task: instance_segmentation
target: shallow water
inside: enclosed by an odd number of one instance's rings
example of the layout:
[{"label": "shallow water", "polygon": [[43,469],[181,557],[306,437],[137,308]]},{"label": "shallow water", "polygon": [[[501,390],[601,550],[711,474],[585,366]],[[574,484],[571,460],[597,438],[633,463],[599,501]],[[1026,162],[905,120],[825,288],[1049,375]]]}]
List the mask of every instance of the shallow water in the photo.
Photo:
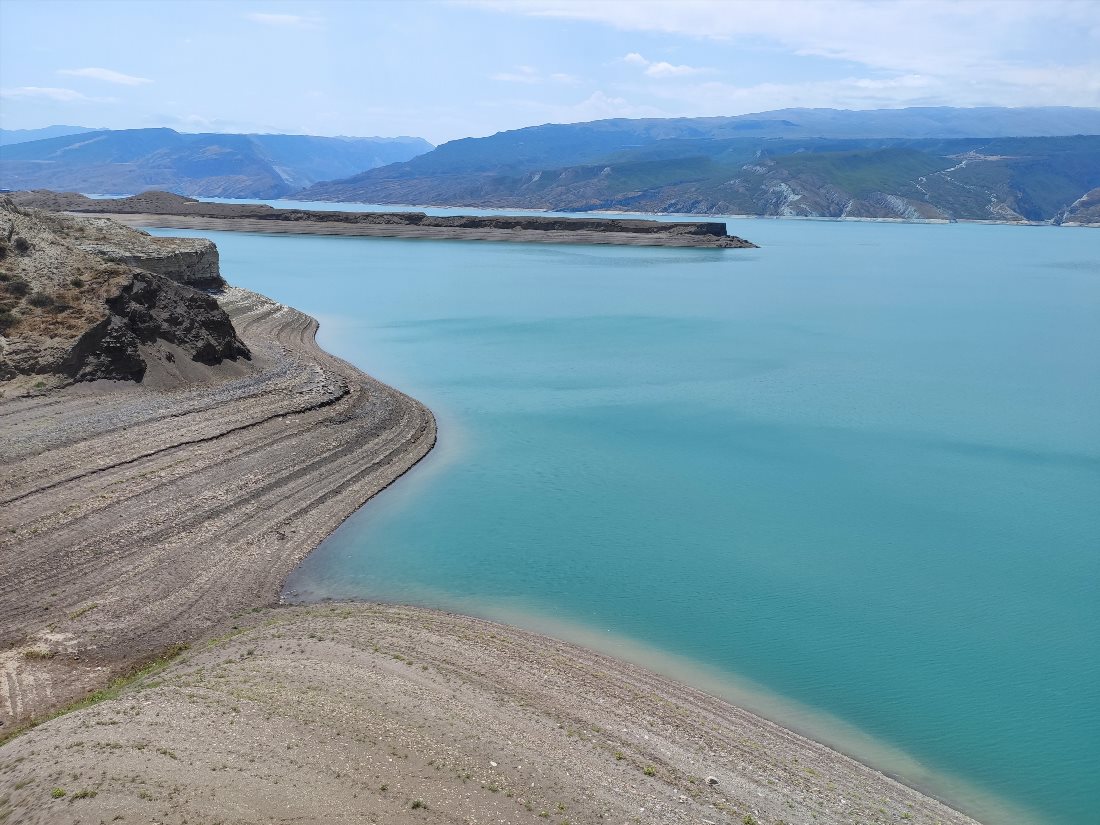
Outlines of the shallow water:
[{"label": "shallow water", "polygon": [[1100,806],[1100,606],[1100,233],[1084,229],[741,220],[730,229],[761,244],[760,250],[673,250],[214,233],[227,277],[321,318],[321,344],[431,405],[440,420],[440,446],[420,467],[349,520],[304,563],[287,586],[301,597],[364,597],[452,608],[559,632],[638,658],[645,649],[668,670],[726,693],[995,822],[1094,823]]}]

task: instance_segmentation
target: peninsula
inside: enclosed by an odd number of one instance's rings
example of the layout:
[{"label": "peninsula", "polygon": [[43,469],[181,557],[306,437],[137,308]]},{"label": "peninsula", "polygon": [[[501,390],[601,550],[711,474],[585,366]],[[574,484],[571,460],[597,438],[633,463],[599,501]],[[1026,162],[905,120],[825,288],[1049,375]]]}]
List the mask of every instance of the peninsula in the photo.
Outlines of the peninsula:
[{"label": "peninsula", "polygon": [[202,239],[158,239],[104,218],[72,217],[22,207],[0,200],[0,371],[0,675],[0,821],[321,822],[625,822],[834,825],[858,821],[975,825],[972,819],[846,756],[693,688],[603,655],[516,628],[422,608],[354,603],[279,607],[280,585],[293,566],[350,513],[418,462],[435,444],[435,419],[425,406],[318,348],[313,318],[222,280],[215,246]]},{"label": "peninsula", "polygon": [[11,199],[19,205],[66,212],[108,215],[127,225],[227,231],[458,240],[724,248],[753,248],[755,244],[727,233],[725,222],[671,222],[644,220],[534,216],[429,216],[420,212],[357,212],[278,209],[262,204],[209,203],[165,192],[149,192],[119,199],[94,199],[78,194],[40,190],[12,193]]}]

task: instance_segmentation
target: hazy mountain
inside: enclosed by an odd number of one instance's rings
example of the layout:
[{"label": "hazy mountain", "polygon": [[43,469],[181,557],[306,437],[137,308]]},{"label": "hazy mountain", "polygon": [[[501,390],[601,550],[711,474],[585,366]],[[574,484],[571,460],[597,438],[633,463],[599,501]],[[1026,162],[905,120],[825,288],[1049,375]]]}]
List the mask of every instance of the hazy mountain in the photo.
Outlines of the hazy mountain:
[{"label": "hazy mountain", "polygon": [[37,129],[18,129],[12,130],[0,129],[0,146],[3,146],[49,138],[95,131],[102,131],[92,128],[77,126],[55,125]]},{"label": "hazy mountain", "polygon": [[318,184],[296,195],[304,199],[420,204],[580,210],[621,209],[694,213],[1053,221],[1100,182],[1100,109],[971,109],[928,108],[857,112],[834,110],[788,110],[730,118],[611,120],[571,125],[546,125],[447,143],[408,162],[390,165],[342,180]]},{"label": "hazy mountain", "polygon": [[182,134],[168,128],[88,132],[4,146],[0,152],[0,187],[11,189],[46,188],[58,190],[110,193],[135,193],[156,188],[186,195],[277,198],[320,180],[343,176],[410,158],[433,148],[421,138],[342,138],[284,135]]}]

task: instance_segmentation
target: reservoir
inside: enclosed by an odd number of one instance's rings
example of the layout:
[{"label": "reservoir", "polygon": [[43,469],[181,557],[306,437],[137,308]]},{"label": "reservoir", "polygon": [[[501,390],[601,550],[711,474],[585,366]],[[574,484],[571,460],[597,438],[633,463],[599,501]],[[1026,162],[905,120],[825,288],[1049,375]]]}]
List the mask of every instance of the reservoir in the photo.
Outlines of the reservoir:
[{"label": "reservoir", "polygon": [[225,278],[318,317],[322,346],[429,405],[439,420],[439,444],[423,463],[347,521],[306,560],[286,585],[290,599],[359,598],[422,604],[520,624],[650,664],[835,746],[988,822],[1093,823],[1100,806],[1100,236],[1088,229],[730,219],[730,232],[761,245],[751,250],[667,249],[207,233],[219,246]]}]

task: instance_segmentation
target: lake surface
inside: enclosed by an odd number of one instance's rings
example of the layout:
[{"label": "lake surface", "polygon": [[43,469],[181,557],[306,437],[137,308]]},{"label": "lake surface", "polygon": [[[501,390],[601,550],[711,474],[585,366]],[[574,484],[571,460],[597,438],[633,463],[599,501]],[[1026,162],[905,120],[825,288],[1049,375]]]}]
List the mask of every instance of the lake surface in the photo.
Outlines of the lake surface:
[{"label": "lake surface", "polygon": [[986,822],[1096,823],[1100,803],[1100,233],[1087,229],[735,220],[730,230],[762,245],[760,250],[679,250],[214,233],[226,277],[321,318],[321,344],[429,404],[440,420],[440,446],[419,467],[349,520],[306,561],[287,585],[297,598],[352,597],[421,603],[523,624],[650,663],[808,733],[950,801]]}]

